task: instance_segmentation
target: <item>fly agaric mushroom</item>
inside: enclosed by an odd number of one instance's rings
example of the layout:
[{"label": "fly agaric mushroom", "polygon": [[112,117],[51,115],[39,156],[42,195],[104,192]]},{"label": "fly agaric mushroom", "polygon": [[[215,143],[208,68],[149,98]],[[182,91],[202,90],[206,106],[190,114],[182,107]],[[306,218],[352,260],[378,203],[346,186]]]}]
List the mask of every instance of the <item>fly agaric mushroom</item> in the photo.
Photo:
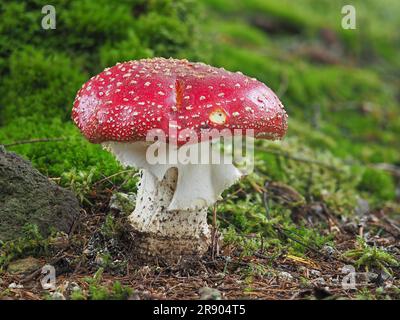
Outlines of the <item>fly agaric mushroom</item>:
[{"label": "fly agaric mushroom", "polygon": [[[154,58],[120,63],[113,67],[108,68],[85,83],[77,94],[72,113],[72,118],[85,137],[92,143],[101,143],[108,150],[125,166],[133,166],[141,169],[135,211],[128,217],[137,237],[135,247],[139,254],[166,258],[190,255],[201,256],[208,249],[210,241],[210,233],[207,221],[207,208],[215,202],[223,191],[239,179],[242,174],[233,164],[183,164],[179,163],[151,164],[146,160],[146,152],[151,145],[145,138],[151,130],[158,130],[167,133],[165,143],[172,144],[168,133],[173,122],[178,134],[187,128],[200,135],[212,129],[235,131],[235,129],[253,129],[255,138],[272,139],[281,139],[287,130],[287,114],[277,96],[264,84],[239,72],[235,73],[201,63],[194,63],[184,60]],[[175,141],[177,150],[182,147],[183,141]]]}]

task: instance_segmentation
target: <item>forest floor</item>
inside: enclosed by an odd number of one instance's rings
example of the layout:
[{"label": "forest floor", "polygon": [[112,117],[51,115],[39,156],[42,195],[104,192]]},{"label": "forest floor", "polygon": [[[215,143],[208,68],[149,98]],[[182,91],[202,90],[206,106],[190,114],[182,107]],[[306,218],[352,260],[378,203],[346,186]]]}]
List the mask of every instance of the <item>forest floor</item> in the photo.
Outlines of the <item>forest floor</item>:
[{"label": "forest floor", "polygon": [[[366,233],[373,233],[372,241],[375,246],[380,246],[400,257],[400,221],[394,221],[382,210],[369,213],[360,224],[350,220],[345,225],[332,217],[321,215],[318,219],[327,219],[328,232],[334,234],[335,248],[328,246],[317,249],[303,242],[301,238],[279,225],[274,226],[280,239],[290,238],[305,248],[306,256],[294,255],[284,250],[278,254],[273,250],[258,248],[250,254],[245,252],[243,246],[218,240],[201,260],[185,260],[174,266],[169,266],[161,261],[149,263],[140,262],[130,254],[132,245],[128,230],[124,226],[126,215],[114,209],[111,217],[107,215],[111,192],[103,192],[90,198],[96,204],[82,210],[81,218],[70,235],[59,234],[47,239],[38,239],[34,246],[41,247],[45,244],[45,253],[35,259],[37,268],[29,269],[19,268],[17,272],[3,272],[0,285],[2,299],[135,299],[319,299],[400,299],[399,266],[382,267],[387,260],[379,255],[383,252],[360,247],[354,258],[367,260],[368,267],[362,272],[355,272],[354,260],[344,257],[344,253],[357,247],[356,238]],[[47,264],[54,266],[56,271],[56,287],[45,290],[42,285],[42,267]],[[220,236],[218,228],[213,228],[213,233]],[[257,236],[247,234],[248,238]]]}]

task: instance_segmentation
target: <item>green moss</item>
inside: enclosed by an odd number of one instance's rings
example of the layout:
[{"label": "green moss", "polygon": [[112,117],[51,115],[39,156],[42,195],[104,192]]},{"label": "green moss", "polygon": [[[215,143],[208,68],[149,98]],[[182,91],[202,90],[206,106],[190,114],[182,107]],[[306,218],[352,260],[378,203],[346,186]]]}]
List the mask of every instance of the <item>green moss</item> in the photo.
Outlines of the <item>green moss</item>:
[{"label": "green moss", "polygon": [[102,226],[101,228],[101,232],[105,237],[112,238],[116,236],[117,234],[117,228],[116,223],[114,217],[110,214],[109,213],[106,217],[105,221]]},{"label": "green moss", "polygon": [[[104,269],[100,268],[92,278],[87,278],[85,279],[89,286],[88,295],[86,298],[90,300],[126,300],[132,294],[133,290],[130,288],[122,285],[119,281],[115,281],[111,286],[112,287],[106,286],[101,284],[103,276]],[[82,298],[83,294],[82,291],[78,297]]]},{"label": "green moss", "polygon": [[132,7],[125,3],[119,4],[115,2],[104,0],[95,1],[87,0],[71,1],[67,10],[60,14],[60,20],[59,28],[68,35],[66,44],[79,51],[91,51],[96,49],[107,41],[116,41],[124,39],[128,31],[126,26],[133,25],[134,19],[131,13]]},{"label": "green moss", "polygon": [[2,242],[0,240],[0,272],[4,271],[4,268],[12,261],[18,258],[23,258],[29,256],[42,256],[47,254],[50,241],[49,238],[44,238],[40,232],[38,226],[30,224],[28,224],[23,227],[23,236],[17,239],[12,241]]},{"label": "green moss", "polygon": [[361,180],[358,186],[358,190],[365,191],[371,193],[373,197],[377,199],[386,200],[393,200],[395,196],[395,185],[392,177],[387,173],[381,170],[371,168],[367,168],[364,172]]},{"label": "green moss", "polygon": [[286,239],[290,245],[288,248],[290,253],[297,255],[304,255],[308,252],[310,247],[316,249],[321,249],[324,245],[328,245],[333,246],[333,235],[325,235],[321,234],[318,230],[311,229],[305,226],[302,227],[296,226],[288,229],[288,234],[298,240],[302,243],[297,242],[290,238]]},{"label": "green moss", "polygon": [[240,21],[235,21],[223,22],[219,21],[214,23],[209,26],[209,31],[212,32],[217,29],[219,37],[217,41],[225,42],[229,44],[233,44],[239,47],[243,46],[246,47],[250,47],[254,48],[263,47],[270,45],[267,35],[261,31],[244,23]]},{"label": "green moss", "polygon": [[13,119],[20,117],[35,115],[43,116],[44,118],[61,117],[65,120],[69,118],[70,110],[73,101],[73,97],[83,82],[86,78],[66,55],[52,53],[48,54],[43,51],[39,51],[30,46],[12,54],[9,60],[9,74],[2,79],[2,86],[0,90],[1,96],[0,103],[4,107],[0,109],[1,120],[3,124],[7,124]]},{"label": "green moss", "polygon": [[72,291],[70,298],[72,300],[85,300],[86,298],[82,290],[80,289]]},{"label": "green moss", "polygon": [[88,198],[88,196],[92,190],[93,184],[94,169],[87,171],[78,171],[74,168],[69,171],[63,173],[61,183],[66,186],[73,191],[80,201],[81,203],[85,203],[91,205],[93,205]]},{"label": "green moss", "polygon": [[4,144],[10,143],[21,140],[40,138],[65,138],[65,141],[26,144],[8,148],[11,150],[23,155],[31,161],[39,170],[48,175],[54,177],[59,177],[64,173],[72,170],[81,171],[89,171],[93,169],[94,180],[110,175],[122,169],[110,153],[102,150],[101,146],[87,142],[72,123],[64,123],[59,119],[55,118],[49,121],[41,117],[27,117],[23,118],[18,118],[6,126],[0,128],[0,141]]},{"label": "green moss", "polygon": [[144,16],[137,22],[139,34],[147,34],[152,36],[145,39],[144,42],[147,47],[151,47],[155,56],[162,56],[166,57],[177,56],[181,50],[182,47],[188,46],[191,41],[191,32],[178,20],[171,19],[166,16],[162,16],[155,13],[151,13],[145,16]]},{"label": "green moss", "polygon": [[110,42],[106,44],[101,48],[100,53],[100,62],[102,66],[110,66],[114,65],[119,62],[152,57],[154,54],[152,50],[143,46],[135,32],[131,30],[128,35],[128,38],[116,43],[114,42]]},{"label": "green moss", "polygon": [[392,268],[400,266],[400,261],[391,254],[383,249],[379,248],[375,246],[370,246],[366,243],[364,239],[358,237],[358,248],[346,251],[344,254],[345,257],[350,258],[354,260],[357,267],[376,268],[380,270],[384,271],[390,274]]},{"label": "green moss", "polygon": [[[166,0],[112,2],[103,0],[97,1],[71,1],[59,0],[52,3],[56,8],[57,16],[57,28],[53,30],[44,30],[40,28],[41,8],[46,2],[29,0],[23,3],[4,1],[0,4],[1,23],[0,28],[4,36],[0,40],[2,50],[0,57],[0,144],[7,144],[22,140],[62,138],[66,140],[41,143],[31,143],[8,147],[28,159],[42,172],[52,177],[62,177],[61,183],[70,187],[76,191],[82,200],[87,201],[90,185],[83,186],[82,179],[69,179],[90,175],[93,182],[116,173],[122,169],[110,154],[102,150],[100,146],[88,143],[71,122],[70,115],[74,98],[78,89],[90,76],[119,61],[149,57],[156,55],[183,57],[197,59],[201,52],[208,55],[208,45],[201,42],[203,34],[198,31],[203,10],[196,1],[187,0],[178,2]],[[102,186],[123,181],[123,175],[118,175],[104,182]],[[129,182],[121,188],[133,189],[133,184]]]}]

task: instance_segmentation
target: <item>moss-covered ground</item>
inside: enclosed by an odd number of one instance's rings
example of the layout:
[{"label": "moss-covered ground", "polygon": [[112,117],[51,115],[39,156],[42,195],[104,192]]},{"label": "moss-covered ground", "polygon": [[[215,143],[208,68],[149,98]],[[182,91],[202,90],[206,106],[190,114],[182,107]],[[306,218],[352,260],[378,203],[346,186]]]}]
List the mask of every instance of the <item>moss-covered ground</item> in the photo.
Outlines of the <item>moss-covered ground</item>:
[{"label": "moss-covered ground", "polygon": [[[395,0],[380,2],[371,0],[353,1],[357,11],[357,30],[346,30],[341,27],[341,8],[347,1],[195,0],[52,1],[57,11],[57,30],[42,30],[40,24],[42,7],[46,1],[30,0],[24,2],[3,0],[0,7],[0,143],[31,161],[40,171],[76,193],[82,204],[82,221],[71,236],[57,235],[44,239],[32,232],[15,242],[0,244],[0,297],[39,299],[52,297],[41,288],[37,275],[17,275],[7,272],[8,263],[25,256],[35,256],[43,262],[54,262],[58,267],[60,292],[73,299],[170,298],[198,298],[199,287],[210,286],[220,290],[224,298],[335,298],[400,299],[399,275],[400,239],[400,30],[400,3]],[[242,72],[263,81],[279,95],[290,117],[288,136],[281,142],[258,142],[256,149],[256,166],[254,172],[224,193],[224,199],[210,209],[210,220],[222,240],[220,247],[215,246],[200,265],[183,267],[176,269],[163,266],[136,266],[129,258],[129,249],[124,241],[123,215],[108,208],[111,195],[116,192],[135,192],[136,172],[124,169],[105,151],[83,139],[70,120],[70,112],[76,92],[89,77],[120,61],[157,56],[186,58]],[[358,273],[356,289],[342,288],[344,265],[352,265]],[[25,282],[25,289],[8,289],[10,282]],[[69,291],[66,281],[77,283],[77,290]]]}]

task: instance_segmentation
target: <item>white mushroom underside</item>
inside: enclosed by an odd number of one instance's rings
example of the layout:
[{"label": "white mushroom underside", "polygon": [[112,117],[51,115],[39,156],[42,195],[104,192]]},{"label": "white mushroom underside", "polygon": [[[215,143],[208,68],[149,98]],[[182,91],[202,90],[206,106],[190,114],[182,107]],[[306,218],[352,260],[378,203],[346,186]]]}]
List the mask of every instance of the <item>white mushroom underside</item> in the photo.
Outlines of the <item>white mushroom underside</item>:
[{"label": "white mushroom underside", "polygon": [[[154,246],[154,241],[161,239],[169,239],[166,244],[168,246],[175,242],[179,243],[178,246],[189,247],[189,250],[185,249],[182,251],[187,251],[193,250],[198,251],[205,251],[208,245],[209,233],[209,228],[207,222],[207,206],[201,209],[191,210],[187,210],[167,211],[166,208],[171,201],[175,190],[178,175],[176,168],[171,168],[167,172],[163,180],[159,182],[156,177],[148,171],[144,170],[141,171],[141,180],[138,189],[136,206],[134,212],[129,216],[129,220],[133,228],[143,234],[150,235],[151,240],[146,242],[145,246]],[[199,250],[194,248],[196,242],[197,247],[203,247],[204,250]],[[164,245],[158,246],[158,249],[151,251],[157,251]],[[146,248],[147,252],[152,249]],[[172,238],[176,240],[171,242]]]},{"label": "white mushroom underside", "polygon": [[[171,201],[167,207],[167,211],[184,210],[197,210],[211,205],[219,199],[222,192],[238,180],[242,174],[232,163],[190,163],[185,164],[178,161],[167,162],[163,164],[149,164],[147,151],[151,145],[154,153],[154,146],[158,145],[158,159],[169,159],[171,153],[176,152],[178,148],[158,142],[150,145],[146,142],[125,143],[121,142],[108,142],[103,144],[104,147],[115,155],[122,165],[146,170],[156,177],[158,181],[162,180],[168,170],[175,167],[178,171],[178,179],[176,189]],[[216,156],[216,150],[211,148],[210,156]],[[208,144],[211,142],[203,142],[196,145],[201,148],[203,144]]]}]

